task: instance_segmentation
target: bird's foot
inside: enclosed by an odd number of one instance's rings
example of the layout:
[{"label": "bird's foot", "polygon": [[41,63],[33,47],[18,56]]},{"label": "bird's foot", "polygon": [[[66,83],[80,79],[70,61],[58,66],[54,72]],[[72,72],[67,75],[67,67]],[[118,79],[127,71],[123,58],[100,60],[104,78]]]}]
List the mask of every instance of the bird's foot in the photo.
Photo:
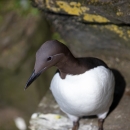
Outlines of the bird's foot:
[{"label": "bird's foot", "polygon": [[103,128],[99,128],[98,130],[103,130]]},{"label": "bird's foot", "polygon": [[103,125],[104,119],[98,119],[98,123],[99,129],[97,130],[103,130]]},{"label": "bird's foot", "polygon": [[79,126],[79,121],[75,122],[73,122],[73,126],[72,130],[78,130]]}]

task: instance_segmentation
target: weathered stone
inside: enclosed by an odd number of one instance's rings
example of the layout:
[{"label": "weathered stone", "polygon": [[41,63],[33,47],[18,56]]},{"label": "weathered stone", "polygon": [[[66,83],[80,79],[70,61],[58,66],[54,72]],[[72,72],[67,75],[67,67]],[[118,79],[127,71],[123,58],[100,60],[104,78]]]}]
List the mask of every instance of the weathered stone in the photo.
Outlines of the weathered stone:
[{"label": "weathered stone", "polygon": [[[130,25],[129,27],[130,21],[130,0],[121,0],[123,1],[118,0],[112,1],[114,0],[88,0],[84,1],[70,0],[69,1],[65,0],[33,0],[34,5],[38,8],[42,10],[48,20],[52,25],[55,31],[58,31],[59,33],[65,41],[65,44],[67,44],[74,55],[77,57],[94,56],[102,59],[112,68],[117,68],[113,70],[116,77],[116,88],[114,102],[111,109],[113,110],[108,116],[104,124],[105,130],[126,130],[130,129],[129,119],[130,111],[130,104],[129,102],[130,98],[129,94],[130,82],[130,75],[128,71],[130,68]],[[66,116],[65,114],[61,112],[59,108],[54,99],[49,92],[43,99],[39,105],[37,112],[46,114],[51,113]],[[47,128],[46,125],[42,125],[41,122],[43,121],[38,115],[36,119],[31,119],[31,127],[30,125],[31,130],[41,130],[37,128]],[[97,118],[91,118],[89,119],[81,120],[81,129],[86,125],[91,125],[90,129],[97,129]],[[53,123],[56,121],[54,120],[51,122]]]},{"label": "weathered stone", "polygon": [[[52,96],[50,92],[48,92],[39,105],[39,107],[36,113],[33,114],[31,119],[29,128],[32,130],[70,130],[72,127],[72,123],[64,113],[61,112],[57,104]],[[129,130],[130,128],[129,120],[130,108],[130,102],[129,104],[130,97],[128,93],[126,92],[125,91],[124,95],[119,104],[108,116],[105,121],[104,125],[104,129],[107,130]],[[97,118],[95,117],[87,117],[85,118],[80,120],[80,129],[78,130],[98,130]]]},{"label": "weathered stone", "polygon": [[[32,116],[30,123],[30,129],[33,130],[71,130],[72,126],[73,126],[69,119],[68,118],[61,115],[53,114],[46,114],[38,113],[34,113]],[[92,123],[84,125],[85,124],[81,123],[80,126],[79,130],[98,130],[97,126],[90,124]]]},{"label": "weathered stone", "polygon": [[31,123],[30,129],[39,130],[67,130],[71,128],[72,127],[72,123],[65,117],[60,115],[52,114],[46,114],[38,113],[34,113],[31,118],[30,125]]},{"label": "weathered stone", "polygon": [[[99,57],[105,61],[109,66],[117,69],[113,69],[113,72],[115,76],[116,82],[115,93],[114,100],[113,104],[111,108],[111,112],[106,119],[104,125],[105,130],[126,130],[130,129],[129,119],[130,109],[130,102],[129,104],[130,96],[130,84],[129,79],[130,81],[130,76],[128,71],[130,66],[130,62],[128,60],[119,58],[120,57],[112,57],[105,55],[100,54],[102,53],[96,53],[90,52],[92,53],[86,53],[83,55],[95,56]],[[50,113],[52,114],[61,115],[65,117],[67,117],[64,113],[60,111],[59,107],[55,100],[50,91],[43,97],[43,98],[38,107],[37,112],[38,113],[42,114],[46,114]],[[80,130],[84,130],[84,128],[86,128],[85,130],[96,130],[98,126],[97,122],[97,118],[92,118],[88,117],[90,118],[81,119],[80,121],[81,125]],[[44,122],[41,118],[37,117],[36,119],[31,119],[30,124],[30,126],[31,130],[41,130],[37,128],[47,128],[47,126],[42,124]],[[67,125],[65,123],[63,128]],[[69,119],[68,121],[71,123],[71,122]],[[120,71],[120,72],[118,71],[119,69]],[[56,121],[52,122],[53,123]],[[125,76],[125,80],[124,78]],[[126,86],[127,84],[127,88]]]},{"label": "weathered stone", "polygon": [[90,22],[105,23],[123,23],[130,24],[130,5],[130,1],[128,0],[121,0],[123,1],[118,0],[112,1],[114,0],[83,0],[79,1],[75,0],[45,0],[47,1],[41,0],[32,0],[34,5],[41,9],[54,12],[58,14],[63,14],[77,16],[78,19],[82,21]]},{"label": "weathered stone", "polygon": [[[129,1],[125,0],[122,1],[118,0],[114,1],[108,0],[95,0],[85,1],[83,0],[79,2],[72,0],[68,1],[64,0],[55,0],[57,1],[51,0],[33,0],[33,3],[39,8],[43,10],[43,13],[45,13],[48,20],[52,25],[55,30],[59,32],[59,33],[68,45],[73,51],[74,47],[75,49],[76,54],[83,55],[88,51],[98,51],[96,52],[110,55],[108,54],[115,56],[120,55],[116,52],[120,50],[121,54],[125,57],[129,58],[130,56],[130,25],[129,27],[130,19],[129,9],[128,6],[130,5]],[[122,16],[121,14],[122,10],[124,11]],[[122,8],[125,7],[125,9]]]},{"label": "weathered stone", "polygon": [[128,26],[120,26],[112,24],[99,25],[97,24],[86,24],[76,21],[77,20],[73,17],[59,15],[47,13],[46,16],[48,19],[52,24],[56,31],[58,31],[62,37],[66,42],[70,48],[76,52],[76,54],[83,55],[87,52],[85,51],[98,51],[103,53],[109,51],[107,52],[114,51],[109,54],[114,54],[118,53],[115,51],[120,50],[124,56],[125,54],[129,59],[130,53],[129,49],[130,47],[130,32],[129,34],[130,27]]}]

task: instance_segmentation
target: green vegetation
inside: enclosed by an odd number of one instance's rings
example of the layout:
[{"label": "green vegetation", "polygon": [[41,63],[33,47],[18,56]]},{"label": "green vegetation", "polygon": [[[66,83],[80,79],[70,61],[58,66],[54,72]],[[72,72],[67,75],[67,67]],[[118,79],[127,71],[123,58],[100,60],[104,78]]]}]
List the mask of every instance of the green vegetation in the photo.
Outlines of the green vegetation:
[{"label": "green vegetation", "polygon": [[65,41],[63,40],[58,32],[54,32],[52,35],[52,39],[57,40],[65,44]]},{"label": "green vegetation", "polygon": [[[1,15],[0,16],[8,12],[13,11],[14,11],[20,14],[21,15],[26,16],[31,13],[33,15],[37,15],[39,13],[38,9],[33,8],[30,3],[32,2],[29,0],[0,0],[0,9]],[[1,21],[1,17],[0,19]]]}]

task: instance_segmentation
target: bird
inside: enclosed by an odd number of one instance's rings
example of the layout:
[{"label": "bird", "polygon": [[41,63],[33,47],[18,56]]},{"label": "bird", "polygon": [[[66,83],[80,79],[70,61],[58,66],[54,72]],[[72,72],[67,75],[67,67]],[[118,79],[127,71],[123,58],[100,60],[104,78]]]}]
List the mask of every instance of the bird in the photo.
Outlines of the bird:
[{"label": "bird", "polygon": [[96,115],[98,119],[98,130],[103,130],[103,125],[105,118],[106,118],[113,100],[114,93],[115,81],[114,75],[112,71],[105,62],[98,58],[94,57],[76,57],[72,54],[70,50],[66,45],[62,43],[57,40],[49,40],[42,44],[41,46],[36,53],[36,57],[35,62],[34,69],[32,74],[28,80],[25,86],[25,89],[27,89],[33,81],[39,77],[43,72],[53,66],[54,66],[58,69],[54,75],[50,84],[50,89],[53,95],[61,110],[62,111],[69,117],[73,124],[72,130],[78,130],[79,128],[80,123],[79,122],[82,117]]}]

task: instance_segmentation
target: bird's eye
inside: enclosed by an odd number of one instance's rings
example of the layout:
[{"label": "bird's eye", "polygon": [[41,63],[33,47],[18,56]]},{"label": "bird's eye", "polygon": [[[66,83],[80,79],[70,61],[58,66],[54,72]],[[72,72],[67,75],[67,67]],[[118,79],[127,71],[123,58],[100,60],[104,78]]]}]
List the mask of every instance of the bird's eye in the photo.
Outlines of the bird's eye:
[{"label": "bird's eye", "polygon": [[50,57],[47,58],[47,61],[53,60],[52,59],[51,55]]}]

